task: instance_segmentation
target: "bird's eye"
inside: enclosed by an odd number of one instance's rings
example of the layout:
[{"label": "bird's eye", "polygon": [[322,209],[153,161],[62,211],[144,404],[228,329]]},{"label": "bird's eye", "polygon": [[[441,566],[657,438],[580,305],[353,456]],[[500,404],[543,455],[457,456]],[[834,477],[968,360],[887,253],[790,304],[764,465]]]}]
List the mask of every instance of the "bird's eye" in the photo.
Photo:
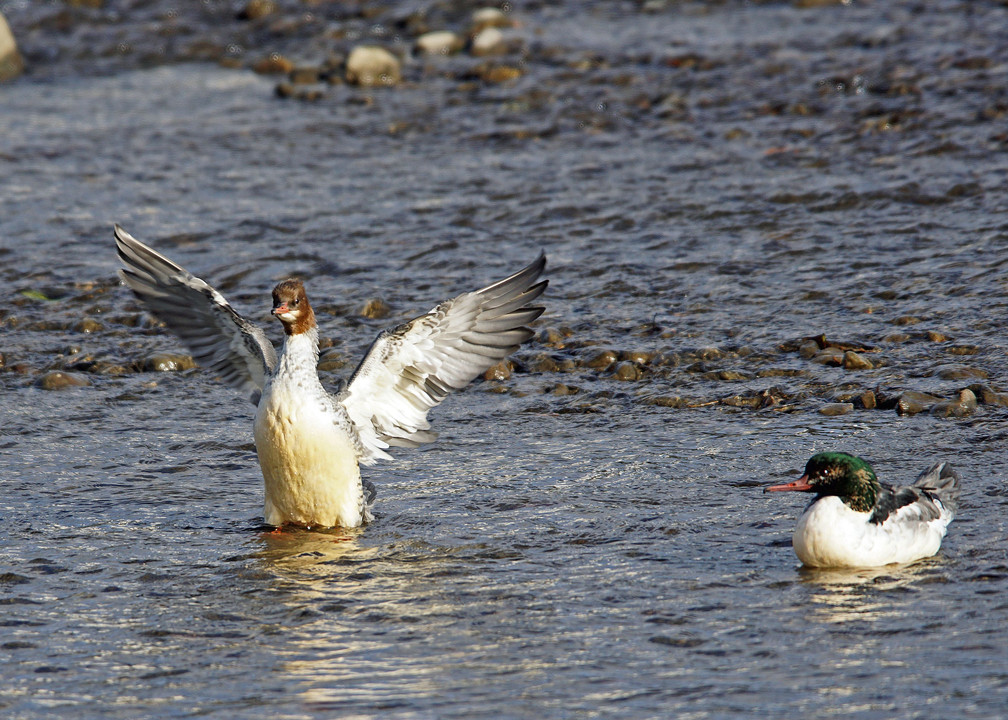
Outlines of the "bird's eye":
[{"label": "bird's eye", "polygon": [[295,298],[292,304],[295,306],[299,305],[300,301],[300,298]]}]

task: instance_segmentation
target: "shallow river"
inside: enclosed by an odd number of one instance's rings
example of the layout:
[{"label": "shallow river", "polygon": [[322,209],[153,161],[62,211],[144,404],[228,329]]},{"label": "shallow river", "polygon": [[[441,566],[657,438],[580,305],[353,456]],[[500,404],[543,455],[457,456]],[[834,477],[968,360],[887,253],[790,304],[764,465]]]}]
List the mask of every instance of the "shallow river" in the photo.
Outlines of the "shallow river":
[{"label": "shallow river", "polygon": [[[1008,706],[1008,407],[1008,280],[1008,6],[998,2],[864,3],[511,3],[508,51],[491,57],[406,58],[401,86],[368,90],[339,83],[297,86],[293,97],[277,97],[279,77],[252,72],[253,61],[276,52],[307,66],[368,40],[405,52],[420,29],[464,29],[472,6],[279,2],[273,21],[235,20],[234,3],[206,2],[190,18],[167,2],[108,2],[98,9],[51,3],[0,2],[29,63],[26,76],[0,87],[0,513],[0,715],[19,718],[258,717],[506,718],[1003,717]],[[507,380],[482,380],[433,411],[439,442],[365,471],[378,488],[374,522],[357,532],[271,532],[261,524],[262,482],[251,441],[252,406],[202,371],[154,372],[158,354],[183,351],[116,281],[113,221],[217,286],[239,310],[280,338],[268,315],[272,283],[293,273],[306,277],[325,339],[326,383],[346,375],[378,331],[461,291],[479,288],[547,252],[547,310]],[[761,487],[795,478],[813,452],[840,448],[869,458],[884,481],[907,482],[935,459],[951,460],[963,477],[962,505],[938,556],[910,566],[847,573],[801,570],[789,540],[805,498],[762,494]],[[384,319],[361,313],[372,298],[389,305]]]}]

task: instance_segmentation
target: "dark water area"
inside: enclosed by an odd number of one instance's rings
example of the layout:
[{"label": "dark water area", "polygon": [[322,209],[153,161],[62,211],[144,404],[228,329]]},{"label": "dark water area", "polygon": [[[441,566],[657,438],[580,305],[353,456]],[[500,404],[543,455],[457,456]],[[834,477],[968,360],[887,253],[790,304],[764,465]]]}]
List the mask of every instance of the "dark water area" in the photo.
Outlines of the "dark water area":
[{"label": "dark water area", "polygon": [[[243,2],[0,2],[28,66],[23,77],[0,86],[0,512],[0,715],[11,718],[268,717],[425,718],[848,716],[862,718],[1003,718],[1008,701],[1008,542],[1006,469],[1008,260],[1008,6],[1000,2],[508,3],[500,54],[423,57],[410,49],[424,30],[467,31],[475,4],[279,2],[265,19],[238,19]],[[431,413],[439,442],[364,471],[378,489],[374,522],[359,531],[269,533],[261,524],[262,482],[251,438],[252,406],[201,370],[155,371],[183,350],[117,282],[113,221],[202,277],[279,341],[269,313],[271,285],[292,273],[305,277],[321,326],[325,383],[347,376],[378,330],[512,272],[544,249],[549,259],[547,309],[506,380],[481,380]],[[905,483],[938,458],[952,462],[964,478],[960,509],[938,556],[913,565],[847,572],[801,570],[789,544],[803,498],[762,495],[761,487],[794,478],[815,451],[845,449],[870,459],[882,480]],[[402,83],[384,89],[349,86],[334,68],[358,43],[380,43],[402,58]],[[322,78],[306,84],[258,65],[276,55]],[[362,313],[372,298],[390,307],[382,319]]]}]

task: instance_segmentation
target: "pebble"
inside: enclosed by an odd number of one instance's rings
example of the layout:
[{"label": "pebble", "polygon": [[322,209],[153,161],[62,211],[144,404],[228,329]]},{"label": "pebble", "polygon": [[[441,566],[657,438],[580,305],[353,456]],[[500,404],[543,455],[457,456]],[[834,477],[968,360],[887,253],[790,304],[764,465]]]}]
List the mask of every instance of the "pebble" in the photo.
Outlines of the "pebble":
[{"label": "pebble", "polygon": [[932,406],[941,401],[941,398],[925,393],[914,391],[905,391],[900,396],[896,405],[896,410],[899,415],[914,415],[929,410]]},{"label": "pebble", "polygon": [[639,365],[645,365],[649,364],[654,356],[654,353],[646,351],[620,351],[619,359],[635,363]]},{"label": "pebble", "polygon": [[824,405],[819,408],[819,413],[826,416],[835,416],[847,414],[853,411],[855,407],[853,403],[846,402],[844,403],[829,403]]},{"label": "pebble", "polygon": [[470,48],[471,54],[478,57],[483,57],[491,55],[502,54],[506,51],[506,45],[503,33],[495,27],[490,27],[481,30],[473,37]]},{"label": "pebble", "polygon": [[611,367],[618,359],[618,354],[611,350],[605,350],[598,353],[583,365],[588,368],[597,370],[604,371]]},{"label": "pebble", "polygon": [[401,64],[398,58],[390,52],[382,47],[365,45],[354,48],[347,58],[345,76],[348,83],[368,87],[397,85],[401,80]]},{"label": "pebble", "polygon": [[852,370],[872,369],[874,366],[868,359],[856,352],[849,350],[843,353],[842,364],[845,369]]},{"label": "pebble", "polygon": [[196,363],[191,356],[183,354],[169,353],[154,353],[143,359],[141,367],[144,372],[171,372],[188,370],[197,367]]},{"label": "pebble", "polygon": [[485,380],[492,381],[492,380],[501,381],[507,380],[511,377],[513,369],[513,364],[509,359],[505,359],[500,362],[492,366],[486,370],[483,376]]},{"label": "pebble", "polygon": [[91,385],[91,382],[85,377],[72,373],[67,373],[59,371],[53,371],[47,373],[40,377],[36,384],[39,388],[47,390],[60,390],[73,387],[82,387]]},{"label": "pebble", "polygon": [[103,329],[102,324],[91,318],[85,318],[77,323],[74,327],[74,331],[82,333],[88,333],[97,332]]},{"label": "pebble", "polygon": [[462,49],[464,45],[463,39],[451,31],[435,31],[423,34],[416,39],[414,48],[417,53],[427,55],[439,55],[444,56],[456,53]]},{"label": "pebble", "polygon": [[645,401],[648,404],[661,407],[678,408],[686,407],[688,405],[688,401],[679,396],[657,396],[649,398]]},{"label": "pebble", "polygon": [[933,330],[926,333],[928,340],[934,342],[945,342],[951,339],[948,336],[942,333]]},{"label": "pebble", "polygon": [[804,359],[812,359],[820,350],[818,343],[813,340],[807,340],[802,342],[798,349],[799,356]]},{"label": "pebble", "polygon": [[24,62],[9,26],[2,12],[0,12],[0,82],[9,81],[21,75],[24,69]]},{"label": "pebble", "polygon": [[877,401],[875,393],[871,390],[867,390],[858,397],[859,405],[865,409],[874,409],[877,405]]},{"label": "pebble", "polygon": [[982,379],[988,378],[988,372],[971,366],[956,364],[939,367],[935,373],[940,379],[947,380]]},{"label": "pebble", "polygon": [[313,84],[320,82],[321,74],[320,68],[311,66],[294,67],[290,72],[288,77],[291,83],[296,85]]},{"label": "pebble", "polygon": [[976,395],[969,389],[963,389],[956,399],[943,401],[932,406],[930,410],[930,414],[937,417],[963,417],[972,414],[975,410],[978,404]]},{"label": "pebble", "polygon": [[294,68],[293,62],[277,53],[273,53],[268,56],[257,61],[252,66],[252,70],[259,74],[289,74]]},{"label": "pebble", "polygon": [[844,358],[844,351],[835,347],[827,347],[822,349],[811,358],[813,362],[825,365],[833,365],[838,366],[842,365]]},{"label": "pebble", "polygon": [[545,328],[539,333],[538,342],[541,344],[558,349],[565,348],[565,339],[570,335],[565,335],[559,330],[552,328]]},{"label": "pebble", "polygon": [[317,366],[318,371],[329,372],[339,370],[346,366],[347,362],[345,358],[340,351],[334,348],[330,348],[320,356]]},{"label": "pebble", "polygon": [[504,12],[497,8],[491,7],[476,9],[472,14],[471,19],[471,32],[476,33],[484,29],[489,28],[511,27],[513,23]]},{"label": "pebble", "polygon": [[970,387],[971,390],[981,403],[1008,407],[1008,393],[994,391],[993,389],[986,385],[975,384]]},{"label": "pebble", "polygon": [[271,0],[249,0],[237,15],[237,18],[243,20],[256,20],[272,14],[276,11],[276,4]]},{"label": "pebble", "polygon": [[558,396],[567,396],[577,394],[581,391],[579,388],[567,385],[562,383],[558,383],[551,388],[550,394]]},{"label": "pebble", "polygon": [[369,319],[379,319],[387,317],[390,313],[391,309],[389,305],[379,298],[372,298],[367,301],[361,311],[362,316]]},{"label": "pebble", "polygon": [[640,379],[642,375],[641,368],[635,363],[628,361],[621,361],[616,366],[613,372],[614,378],[625,381],[635,381]]}]

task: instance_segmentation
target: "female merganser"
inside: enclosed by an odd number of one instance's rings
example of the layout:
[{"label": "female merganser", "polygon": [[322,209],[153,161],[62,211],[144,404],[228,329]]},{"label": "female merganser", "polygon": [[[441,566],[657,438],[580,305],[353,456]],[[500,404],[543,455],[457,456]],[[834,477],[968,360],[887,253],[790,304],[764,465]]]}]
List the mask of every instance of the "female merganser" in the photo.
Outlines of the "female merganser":
[{"label": "female merganser", "polygon": [[804,511],[792,536],[793,549],[804,565],[812,567],[873,567],[896,563],[906,563],[936,554],[953,517],[959,492],[959,476],[948,463],[937,463],[919,475],[912,486],[890,487],[879,482],[871,466],[863,459],[842,452],[825,452],[814,455],[807,463],[802,477],[791,483],[767,487],[763,492],[782,491],[816,492],[816,496]]},{"label": "female merganser", "polygon": [[356,527],[373,519],[368,506],[375,494],[371,483],[362,483],[358,465],[392,458],[385,452],[390,446],[411,447],[434,440],[426,414],[452,391],[461,389],[482,372],[509,355],[534,334],[526,325],[541,315],[545,308],[528,305],[544,292],[548,281],[537,281],[545,266],[544,254],[518,273],[476,292],[465,293],[400,326],[380,333],[343,389],[333,396],[324,389],[317,374],[318,328],[302,282],[293,278],[279,283],[273,290],[273,313],[281,322],[286,336],[279,356],[262,330],[238,314],[216,289],[115,226],[118,254],[126,267],[119,273],[126,285],[190,348],[196,361],[247,395],[257,407],[253,435],[265,483],[264,520],[272,526],[291,524],[309,527]]}]

